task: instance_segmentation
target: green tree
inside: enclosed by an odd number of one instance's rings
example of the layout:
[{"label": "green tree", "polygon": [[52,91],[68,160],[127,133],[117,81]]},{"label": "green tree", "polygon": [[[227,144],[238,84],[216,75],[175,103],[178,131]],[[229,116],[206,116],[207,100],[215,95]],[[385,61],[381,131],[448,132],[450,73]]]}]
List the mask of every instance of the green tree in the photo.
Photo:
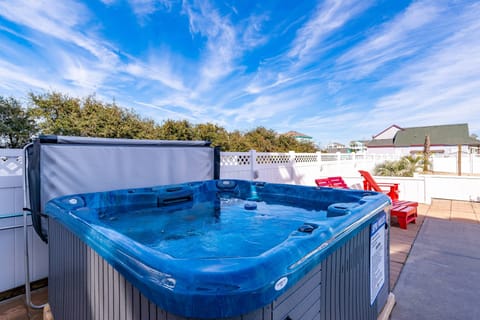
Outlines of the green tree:
[{"label": "green tree", "polygon": [[82,134],[79,126],[80,122],[80,100],[76,98],[72,98],[66,95],[56,92],[41,94],[38,95],[33,93],[28,94],[32,105],[29,111],[30,115],[35,118],[38,123],[40,130],[43,134],[68,135],[78,136]]},{"label": "green tree", "polygon": [[285,135],[279,135],[277,139],[276,140],[276,146],[277,152],[286,152],[293,151],[293,149],[292,148],[298,144],[296,140],[293,137]]},{"label": "green tree", "polygon": [[211,123],[193,125],[188,120],[167,120],[158,126],[153,120],[143,118],[133,111],[120,107],[114,103],[105,103],[99,100],[93,95],[88,96],[82,99],[55,92],[41,94],[30,94],[30,115],[39,125],[41,133],[48,134],[119,138],[178,140],[206,140],[211,141],[213,146],[221,146],[223,151],[233,151],[242,152],[254,149],[260,152],[286,152],[290,151],[303,152],[313,152],[318,151],[312,142],[300,142],[291,137],[280,135],[270,129],[259,127],[243,133],[237,130],[229,132],[222,127]]},{"label": "green tree", "polygon": [[224,128],[212,123],[208,123],[204,124],[199,124],[194,127],[194,134],[193,138],[196,140],[201,140],[210,141],[212,144],[212,146],[221,146],[224,150],[228,149],[228,132]]},{"label": "green tree", "polygon": [[160,138],[166,140],[193,140],[194,136],[194,130],[192,125],[189,121],[185,120],[167,120],[159,127]]},{"label": "green tree", "polygon": [[277,151],[276,146],[275,148],[276,142],[276,135],[275,131],[262,127],[258,127],[254,129],[247,132],[244,136],[245,142],[249,147],[249,149],[253,149],[259,152],[273,152]]},{"label": "green tree", "polygon": [[35,123],[28,115],[28,114],[21,105],[20,102],[13,98],[5,98],[0,95],[0,139],[4,141],[6,147],[14,148],[18,148],[22,147],[29,142],[32,137],[37,131]]},{"label": "green tree", "polygon": [[153,120],[148,119],[144,119],[133,111],[118,106],[114,103],[108,104],[101,102],[92,95],[88,96],[83,99],[73,98],[57,92],[38,95],[30,94],[31,105],[30,114],[39,124],[42,134],[68,135],[81,136],[115,138],[157,139],[160,134],[159,129]]},{"label": "green tree", "polygon": [[233,131],[228,133],[227,142],[225,145],[222,145],[222,150],[226,151],[237,152],[246,152],[250,150],[251,149],[249,145],[245,139],[244,140],[244,136],[239,130],[235,130]]},{"label": "green tree", "polygon": [[298,141],[294,139],[295,141],[294,147],[289,150],[291,150],[296,152],[305,153],[313,153],[318,151],[318,149],[313,142],[309,141]]}]

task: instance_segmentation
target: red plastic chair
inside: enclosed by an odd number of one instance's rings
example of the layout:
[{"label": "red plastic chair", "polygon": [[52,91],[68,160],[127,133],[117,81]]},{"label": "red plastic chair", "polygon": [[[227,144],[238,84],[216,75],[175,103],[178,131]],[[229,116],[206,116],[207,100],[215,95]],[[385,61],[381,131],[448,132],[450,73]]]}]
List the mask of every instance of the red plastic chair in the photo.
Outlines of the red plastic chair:
[{"label": "red plastic chair", "polygon": [[323,187],[338,188],[349,189],[349,188],[341,176],[336,176],[334,177],[320,178],[315,180],[317,186]]},{"label": "red plastic chair", "polygon": [[418,202],[398,200],[399,196],[398,183],[377,183],[370,174],[368,171],[358,170],[364,179],[363,184],[365,190],[372,190],[377,192],[381,192],[385,193],[391,198],[392,202],[391,216],[396,217],[399,224],[402,229],[407,229],[407,225],[410,223],[416,223]]},{"label": "red plastic chair", "polygon": [[386,194],[390,197],[392,201],[397,201],[399,198],[399,194],[398,183],[377,183],[370,174],[369,172],[361,170],[359,170],[359,172],[365,180],[363,182],[364,190],[370,190],[378,192],[382,192]]},{"label": "red plastic chair", "polygon": [[320,179],[315,179],[315,182],[317,186],[322,187],[332,187],[328,178],[318,178]]}]

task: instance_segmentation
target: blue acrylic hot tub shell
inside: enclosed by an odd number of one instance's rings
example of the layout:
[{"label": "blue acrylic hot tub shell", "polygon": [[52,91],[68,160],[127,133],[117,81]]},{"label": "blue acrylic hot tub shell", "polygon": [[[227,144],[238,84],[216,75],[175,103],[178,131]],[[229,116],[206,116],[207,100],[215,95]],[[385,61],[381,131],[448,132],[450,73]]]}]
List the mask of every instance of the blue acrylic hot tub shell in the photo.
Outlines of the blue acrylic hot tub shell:
[{"label": "blue acrylic hot tub shell", "polygon": [[[185,317],[206,318],[219,318],[237,316],[267,305],[296,283],[331,253],[382,214],[391,202],[382,194],[360,190],[345,190],[231,180],[212,180],[172,186],[164,186],[66,196],[51,200],[46,207],[47,214],[61,223],[96,251],[147,297],[165,310]],[[200,243],[212,234],[211,228],[219,240],[214,249],[200,247]],[[211,214],[201,219],[198,207],[205,203],[211,203]],[[157,231],[159,242],[141,230]],[[227,218],[236,219],[234,229]],[[191,230],[183,230],[184,226],[191,226]],[[192,237],[182,237],[191,231]],[[167,224],[172,231],[165,231]]]}]

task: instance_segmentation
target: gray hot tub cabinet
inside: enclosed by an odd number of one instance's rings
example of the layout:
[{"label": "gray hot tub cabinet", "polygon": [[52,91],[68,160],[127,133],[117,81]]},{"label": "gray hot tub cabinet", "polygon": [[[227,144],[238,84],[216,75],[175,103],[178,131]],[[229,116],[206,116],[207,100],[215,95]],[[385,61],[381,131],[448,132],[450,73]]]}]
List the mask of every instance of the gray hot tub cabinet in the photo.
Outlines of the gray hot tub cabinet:
[{"label": "gray hot tub cabinet", "polygon": [[[187,319],[164,311],[150,301],[99,255],[61,224],[49,218],[49,248],[50,252],[49,271],[49,300],[55,320],[118,319]],[[270,304],[247,314],[236,317],[235,319],[281,320],[342,319],[376,319],[386,302],[389,291],[389,223],[387,218],[384,252],[385,261],[383,285],[372,305],[370,301],[370,225],[364,228],[331,254],[294,286]]]}]

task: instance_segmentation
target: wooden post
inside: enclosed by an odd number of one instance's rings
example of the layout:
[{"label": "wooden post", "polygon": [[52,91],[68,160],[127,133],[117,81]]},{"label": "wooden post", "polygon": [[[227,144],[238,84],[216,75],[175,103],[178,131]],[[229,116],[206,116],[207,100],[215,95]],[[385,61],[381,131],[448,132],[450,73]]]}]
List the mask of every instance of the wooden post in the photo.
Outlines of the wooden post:
[{"label": "wooden post", "polygon": [[462,174],[462,170],[461,166],[462,162],[462,149],[461,145],[458,145],[457,158],[457,164],[458,176],[461,176]]}]

